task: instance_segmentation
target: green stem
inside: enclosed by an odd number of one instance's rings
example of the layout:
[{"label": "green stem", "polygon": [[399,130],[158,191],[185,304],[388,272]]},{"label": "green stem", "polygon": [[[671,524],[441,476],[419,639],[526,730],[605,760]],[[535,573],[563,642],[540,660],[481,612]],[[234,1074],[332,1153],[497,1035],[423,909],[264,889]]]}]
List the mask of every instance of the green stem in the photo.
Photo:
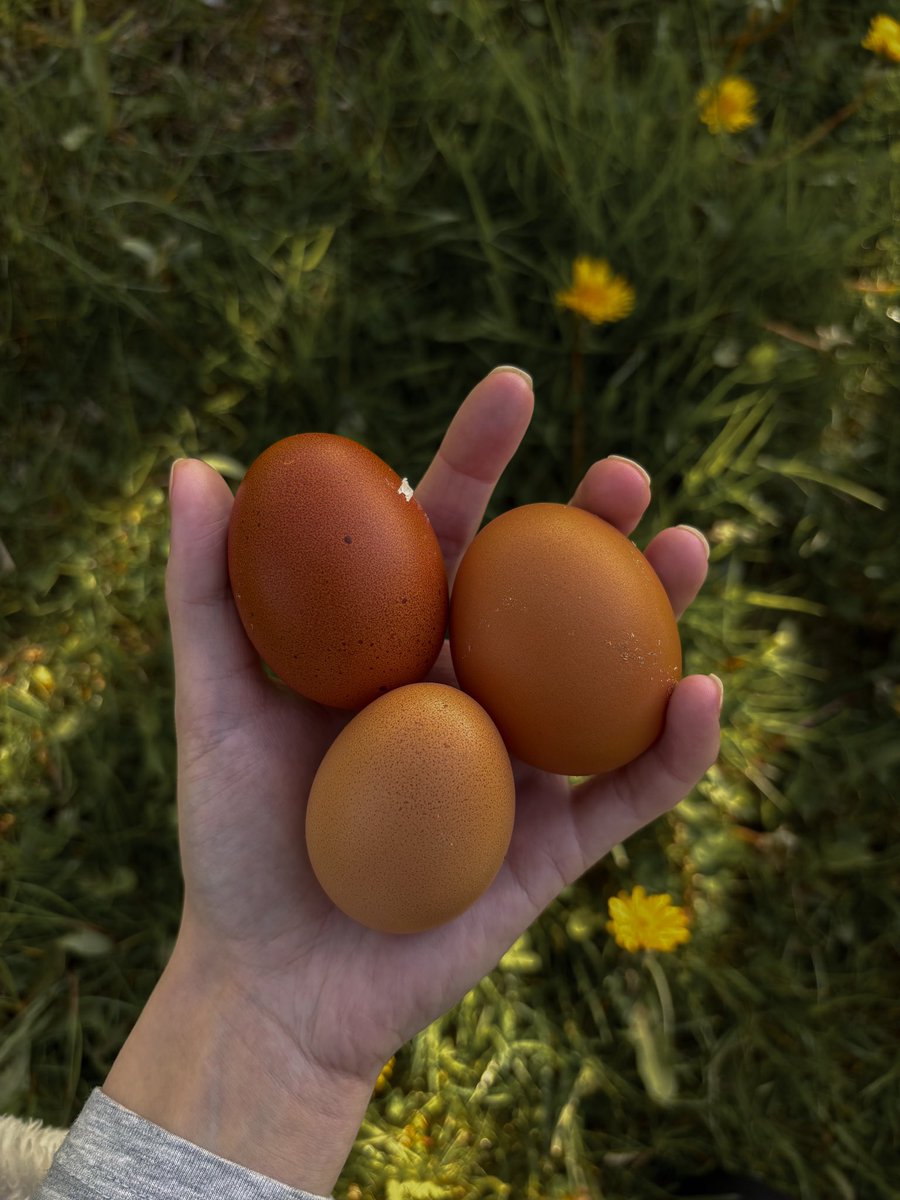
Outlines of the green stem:
[{"label": "green stem", "polygon": [[653,952],[646,952],[644,960],[645,964],[654,982],[660,1001],[664,1032],[667,1038],[671,1038],[675,1023],[674,1010],[671,993],[665,973],[658,960]]},{"label": "green stem", "polygon": [[572,350],[572,384],[573,406],[572,457],[572,490],[576,488],[584,470],[586,433],[585,428],[584,395],[584,359],[581,346],[583,321],[580,315],[576,313]]}]

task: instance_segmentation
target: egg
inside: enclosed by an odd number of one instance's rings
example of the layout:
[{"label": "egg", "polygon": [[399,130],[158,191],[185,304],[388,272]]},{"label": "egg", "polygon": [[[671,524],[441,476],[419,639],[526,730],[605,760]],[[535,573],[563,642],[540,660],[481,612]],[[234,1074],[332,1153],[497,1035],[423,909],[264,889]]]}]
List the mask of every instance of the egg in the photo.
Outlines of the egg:
[{"label": "egg", "polygon": [[250,466],[236,494],[228,532],[228,563],[231,588],[242,624],[259,655],[286,685],[316,702],[343,709],[357,709],[394,688],[424,679],[433,665],[444,641],[448,611],[448,587],[441,549],[430,522],[406,481],[370,450],[352,440],[334,434],[304,433],[284,438],[265,450]]},{"label": "egg", "polygon": [[511,763],[500,734],[478,702],[456,688],[435,682],[402,686],[377,699],[350,720],[326,752],[313,781],[306,814],[306,842],[311,866],[324,891],[345,914],[377,932],[404,934],[422,932],[452,920],[468,908],[487,890],[503,863],[513,831],[515,792]]},{"label": "egg", "polygon": [[622,767],[650,747],[662,732],[668,700],[682,673],[682,654],[675,616],[663,585],[642,553],[626,536],[599,517],[575,506],[538,502],[513,509],[494,519],[478,533],[461,561],[452,590],[449,637],[453,664],[460,686],[487,710],[513,756],[553,774],[590,775]]}]

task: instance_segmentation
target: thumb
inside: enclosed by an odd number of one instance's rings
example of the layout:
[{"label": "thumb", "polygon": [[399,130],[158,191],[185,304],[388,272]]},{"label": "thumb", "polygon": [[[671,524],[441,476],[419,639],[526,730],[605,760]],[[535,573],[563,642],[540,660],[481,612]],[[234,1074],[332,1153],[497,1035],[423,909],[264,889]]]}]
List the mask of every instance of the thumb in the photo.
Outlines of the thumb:
[{"label": "thumb", "polygon": [[179,459],[172,466],[169,491],[171,529],[170,550],[166,571],[166,594],[172,640],[176,683],[176,722],[186,718],[191,726],[214,724],[227,697],[229,711],[235,708],[235,689],[244,681],[257,685],[262,676],[258,655],[245,633],[232,598],[228,579],[227,538],[233,498],[227,483],[217,472],[199,460]]}]

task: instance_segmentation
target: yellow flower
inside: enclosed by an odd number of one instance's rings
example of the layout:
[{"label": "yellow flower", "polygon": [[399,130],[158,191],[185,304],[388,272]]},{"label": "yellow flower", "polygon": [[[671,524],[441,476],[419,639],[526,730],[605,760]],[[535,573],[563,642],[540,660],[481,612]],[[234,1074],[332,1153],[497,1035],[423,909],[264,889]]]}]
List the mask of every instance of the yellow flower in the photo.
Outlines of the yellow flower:
[{"label": "yellow flower", "polygon": [[623,890],[618,897],[610,898],[608,907],[611,919],[607,924],[607,929],[614,937],[619,946],[631,952],[643,949],[671,952],[677,945],[689,941],[688,916],[685,909],[671,903],[671,898],[667,893],[648,896],[643,886],[637,886],[630,895]]},{"label": "yellow flower", "polygon": [[759,98],[752,84],[738,76],[727,76],[715,85],[702,88],[697,94],[696,100],[700,118],[714,135],[721,132],[733,133],[738,132],[756,123],[756,117],[753,110]]},{"label": "yellow flower", "polygon": [[593,323],[615,322],[629,315],[635,305],[635,291],[631,284],[621,276],[614,275],[610,264],[606,261],[579,255],[574,262],[572,286],[568,289],[557,292],[556,299],[558,303],[586,317]]},{"label": "yellow flower", "polygon": [[900,62],[900,22],[884,14],[879,14],[872,19],[866,38],[861,43],[862,47],[891,60],[895,62]]}]

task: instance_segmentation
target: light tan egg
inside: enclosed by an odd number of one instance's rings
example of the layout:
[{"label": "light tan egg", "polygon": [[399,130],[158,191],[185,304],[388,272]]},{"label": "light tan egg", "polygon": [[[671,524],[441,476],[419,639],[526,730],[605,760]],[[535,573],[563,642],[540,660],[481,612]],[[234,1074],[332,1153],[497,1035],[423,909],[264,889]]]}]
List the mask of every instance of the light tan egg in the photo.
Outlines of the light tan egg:
[{"label": "light tan egg", "polygon": [[348,723],[324,756],[311,788],[306,817],[306,839],[311,865],[324,891],[343,912],[367,927],[386,933],[416,933],[444,924],[465,911],[487,890],[503,864],[513,830],[515,791],[511,764],[500,734],[477,701],[455,688],[438,683],[419,683],[398,688],[373,701]]}]

